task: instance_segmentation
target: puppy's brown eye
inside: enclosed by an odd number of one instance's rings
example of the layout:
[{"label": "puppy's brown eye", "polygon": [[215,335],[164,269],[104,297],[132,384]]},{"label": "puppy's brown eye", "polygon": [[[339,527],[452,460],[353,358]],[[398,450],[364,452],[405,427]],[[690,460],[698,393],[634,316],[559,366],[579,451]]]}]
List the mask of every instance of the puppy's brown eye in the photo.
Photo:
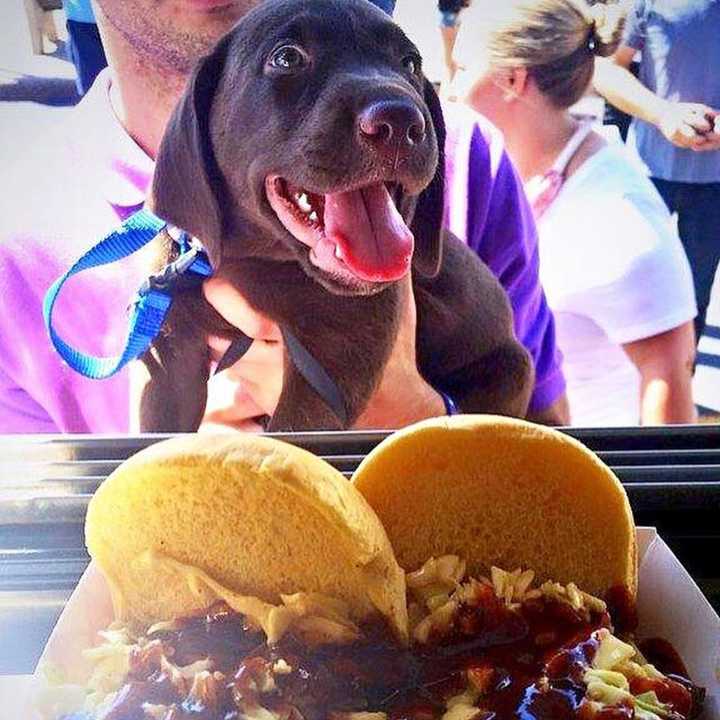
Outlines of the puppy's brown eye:
[{"label": "puppy's brown eye", "polygon": [[286,71],[298,70],[303,68],[309,63],[309,59],[305,51],[295,45],[283,45],[273,51],[268,61],[269,66],[276,69]]},{"label": "puppy's brown eye", "polygon": [[412,54],[405,57],[402,62],[404,67],[412,73],[415,74],[419,74],[421,69],[421,59],[418,55]]}]

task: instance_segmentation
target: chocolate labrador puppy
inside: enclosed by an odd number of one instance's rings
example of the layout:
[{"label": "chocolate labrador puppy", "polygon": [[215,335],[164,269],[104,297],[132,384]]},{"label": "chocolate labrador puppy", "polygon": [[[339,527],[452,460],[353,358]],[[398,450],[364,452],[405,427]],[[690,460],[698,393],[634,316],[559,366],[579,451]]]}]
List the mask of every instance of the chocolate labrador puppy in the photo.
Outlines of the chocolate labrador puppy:
[{"label": "chocolate labrador puppy", "polygon": [[[352,426],[375,389],[398,332],[402,278],[411,270],[418,314],[417,365],[428,382],[451,396],[463,412],[485,412],[524,416],[534,377],[528,355],[514,338],[510,306],[499,284],[472,250],[443,230],[443,147],[445,134],[439,102],[431,85],[424,79],[418,50],[384,13],[365,0],[268,0],[247,14],[197,67],[167,129],[158,156],[151,203],[156,214],[202,241],[216,275],[230,279],[256,309],[279,324],[286,339],[285,381],[277,410],[266,424],[269,430],[341,429]],[[143,359],[149,379],[141,395],[141,429],[147,431],[195,431],[205,410],[209,365],[207,333],[234,339],[239,334],[205,301],[198,287],[178,294],[161,336]],[[298,357],[313,356],[339,390],[342,405],[331,407],[298,368]],[[177,249],[168,241],[163,262],[176,257]]]}]

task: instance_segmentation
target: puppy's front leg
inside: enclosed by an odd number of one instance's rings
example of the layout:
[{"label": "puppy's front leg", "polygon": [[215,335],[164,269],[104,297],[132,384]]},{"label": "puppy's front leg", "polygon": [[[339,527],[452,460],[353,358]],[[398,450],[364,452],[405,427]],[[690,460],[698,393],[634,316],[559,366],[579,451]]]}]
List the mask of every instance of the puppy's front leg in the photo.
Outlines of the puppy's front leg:
[{"label": "puppy's front leg", "polygon": [[486,413],[525,418],[533,385],[534,372],[531,360],[526,350],[514,340],[508,341],[442,379],[442,385],[450,390],[460,411],[468,413]]},{"label": "puppy's front leg", "polygon": [[270,432],[289,432],[319,430],[340,430],[345,429],[340,421],[320,396],[306,381],[291,361],[286,351],[285,355],[283,389],[275,412],[269,421],[266,429]]},{"label": "puppy's front leg", "polygon": [[442,388],[453,397],[460,410],[466,413],[487,413],[525,417],[530,396],[534,383],[534,370],[530,356],[515,338],[511,305],[498,280],[472,249],[448,233],[444,238],[443,265],[435,278],[415,278],[415,290],[418,312],[418,345],[420,365],[424,375],[435,387]]},{"label": "puppy's front leg", "polygon": [[[201,424],[207,402],[207,385],[209,377],[209,354],[205,332],[200,324],[189,321],[183,310],[184,302],[176,300],[164,331],[131,370],[131,424],[141,432],[195,432]],[[182,317],[186,320],[182,323],[172,323],[173,316]]]}]

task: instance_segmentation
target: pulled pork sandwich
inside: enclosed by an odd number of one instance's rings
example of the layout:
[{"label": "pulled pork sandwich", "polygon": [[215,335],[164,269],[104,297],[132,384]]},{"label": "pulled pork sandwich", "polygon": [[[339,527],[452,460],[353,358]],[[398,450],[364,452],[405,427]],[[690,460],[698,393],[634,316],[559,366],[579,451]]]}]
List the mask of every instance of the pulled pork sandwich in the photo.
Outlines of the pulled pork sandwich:
[{"label": "pulled pork sandwich", "polygon": [[[110,592],[115,622],[99,633],[100,642],[76,659],[86,672],[80,679],[72,658],[43,668],[44,682],[36,703],[44,717],[103,720],[229,720],[245,717],[261,720],[320,717],[330,705],[340,710],[365,707],[351,670],[340,671],[340,657],[356,657],[349,649],[366,645],[371,635],[400,649],[407,643],[407,621],[404,576],[396,561],[382,525],[357,490],[334,468],[309,452],[269,438],[245,435],[229,437],[186,436],[153,445],[121,465],[100,487],[89,504],[85,529],[87,547]],[[83,630],[84,617],[77,617],[52,638],[46,656],[55,657],[74,632]]]},{"label": "pulled pork sandwich", "polygon": [[[131,458],[103,484],[90,504],[86,527],[87,546],[108,587],[115,619],[82,654],[84,675],[70,679],[69,665],[53,668],[38,703],[49,720],[499,720],[512,719],[686,720],[702,708],[702,692],[691,684],[678,659],[672,669],[647,654],[633,636],[637,568],[634,526],[624,490],[609,470],[580,445],[553,431],[499,418],[467,417],[422,423],[391,437],[363,461],[352,483],[318,457],[273,439],[244,436],[231,438],[186,437],[161,443]],[[63,644],[62,632],[50,643]]]},{"label": "pulled pork sandwich", "polygon": [[415,657],[421,658],[422,683],[410,692],[403,717],[432,720],[444,706],[443,720],[546,719],[618,720],[626,718],[678,720],[695,716],[701,710],[704,691],[693,686],[681,661],[668,644],[658,641],[636,644],[637,553],[635,526],[626,493],[613,472],[582,444],[556,430],[513,419],[490,416],[460,416],[424,421],[390,436],[365,458],[352,479],[383,523],[398,561],[407,572],[410,634]]}]

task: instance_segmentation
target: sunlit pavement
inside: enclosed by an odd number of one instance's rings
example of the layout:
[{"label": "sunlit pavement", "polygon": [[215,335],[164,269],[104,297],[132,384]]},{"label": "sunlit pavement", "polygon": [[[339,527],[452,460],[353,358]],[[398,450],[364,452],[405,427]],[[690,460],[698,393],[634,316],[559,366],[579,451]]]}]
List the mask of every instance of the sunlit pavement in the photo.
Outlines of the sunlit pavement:
[{"label": "sunlit pavement", "polygon": [[[30,153],[36,145],[43,129],[59,121],[70,109],[76,100],[73,67],[64,57],[64,49],[62,42],[52,55],[36,56],[31,54],[22,2],[14,0],[3,7],[3,21],[0,25],[0,137],[5,143],[9,137],[15,147],[22,146]],[[710,310],[708,316],[708,330],[699,345],[698,365],[695,380],[696,401],[704,413],[720,413],[720,282],[716,281]],[[441,72],[440,43],[437,27],[434,0],[398,0],[396,18],[418,45],[425,58],[425,69],[431,79],[438,80]],[[12,168],[7,168],[0,176],[0,193],[3,183],[12,182]]]}]

